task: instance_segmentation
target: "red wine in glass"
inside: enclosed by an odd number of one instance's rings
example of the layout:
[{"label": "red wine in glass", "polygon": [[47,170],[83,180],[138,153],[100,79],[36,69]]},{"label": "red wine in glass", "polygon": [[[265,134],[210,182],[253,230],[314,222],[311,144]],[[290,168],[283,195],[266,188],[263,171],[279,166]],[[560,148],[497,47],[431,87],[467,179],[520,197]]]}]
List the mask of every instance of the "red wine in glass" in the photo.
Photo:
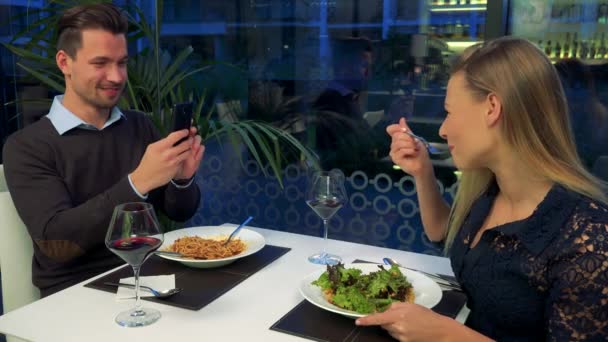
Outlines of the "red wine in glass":
[{"label": "red wine in glass", "polygon": [[109,249],[124,260],[131,265],[141,265],[149,255],[161,246],[163,241],[154,237],[134,237],[130,238],[127,238],[116,240],[110,243]]},{"label": "red wine in glass", "polygon": [[118,324],[128,327],[135,327],[146,326],[157,321],[161,316],[160,311],[150,308],[142,308],[139,293],[139,274],[141,266],[150,255],[163,244],[164,237],[152,205],[145,202],[135,202],[118,205],[114,210],[105,240],[107,248],[132,266],[134,272],[135,286],[135,308],[122,312],[114,319]]}]

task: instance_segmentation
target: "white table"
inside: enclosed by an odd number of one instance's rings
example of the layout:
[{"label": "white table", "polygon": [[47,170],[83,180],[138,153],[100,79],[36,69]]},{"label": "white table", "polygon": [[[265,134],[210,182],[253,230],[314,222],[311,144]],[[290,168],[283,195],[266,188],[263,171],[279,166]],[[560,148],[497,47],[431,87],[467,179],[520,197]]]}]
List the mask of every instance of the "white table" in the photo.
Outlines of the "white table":
[{"label": "white table", "polygon": [[[78,341],[146,341],[215,341],[219,340],[226,341],[308,341],[301,338],[268,329],[303,299],[298,290],[299,283],[305,276],[321,267],[308,262],[307,257],[321,249],[322,238],[249,227],[263,235],[267,244],[290,247],[290,251],[200,310],[195,311],[144,301],[144,306],[157,308],[162,314],[161,319],[150,326],[139,328],[124,328],[114,322],[115,315],[133,306],[132,301],[116,302],[114,294],[84,287],[88,280],[4,315],[0,317],[0,332],[33,341],[57,342]],[[328,251],[341,255],[345,262],[361,259],[381,262],[382,258],[388,256],[396,259],[406,266],[444,274],[453,274],[448,259],[439,257],[329,239]],[[457,319],[462,322],[469,312],[465,307]]]}]

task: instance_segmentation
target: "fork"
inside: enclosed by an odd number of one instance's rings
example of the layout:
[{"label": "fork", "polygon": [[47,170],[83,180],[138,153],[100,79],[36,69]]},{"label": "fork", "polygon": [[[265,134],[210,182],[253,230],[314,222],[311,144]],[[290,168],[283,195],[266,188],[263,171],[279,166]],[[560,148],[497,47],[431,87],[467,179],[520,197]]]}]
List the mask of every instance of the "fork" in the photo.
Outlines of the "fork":
[{"label": "fork", "polygon": [[439,285],[442,290],[451,290],[462,291],[462,289],[458,283],[444,278],[436,274],[414,269],[404,266],[392,258],[387,257],[383,258],[383,262],[387,265],[394,265],[417,272],[418,272],[427,276],[433,280]]},{"label": "fork", "polygon": [[415,134],[408,130],[404,130],[404,132],[413,138],[421,142],[426,148],[429,153],[435,155],[442,154],[443,152],[437,148],[433,146],[427,141],[422,137]]}]

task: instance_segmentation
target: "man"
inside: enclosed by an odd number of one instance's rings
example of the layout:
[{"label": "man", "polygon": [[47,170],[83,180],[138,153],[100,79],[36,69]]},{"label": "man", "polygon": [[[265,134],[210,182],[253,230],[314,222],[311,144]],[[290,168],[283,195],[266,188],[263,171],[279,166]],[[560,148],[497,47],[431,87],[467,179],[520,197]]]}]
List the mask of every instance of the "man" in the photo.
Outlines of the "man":
[{"label": "man", "polygon": [[[339,168],[348,174],[356,170],[361,170],[369,161],[372,154],[373,144],[371,140],[376,138],[370,137],[371,127],[364,119],[361,104],[361,96],[367,88],[367,84],[369,80],[372,60],[372,44],[367,38],[357,37],[335,39],[332,43],[333,79],[316,99],[312,107],[315,112],[316,136],[316,151],[320,158],[320,162],[323,169]],[[381,140],[386,140],[383,131]]]},{"label": "man", "polygon": [[[33,281],[44,297],[123,263],[105,247],[104,240],[114,206],[125,202],[148,201],[175,221],[185,221],[195,213],[200,200],[200,192],[193,179],[203,156],[204,148],[195,129],[174,132],[161,140],[151,121],[142,113],[119,110],[116,106],[127,80],[127,19],[121,11],[110,4],[80,5],[65,12],[59,22],[56,61],[65,78],[65,95],[56,97],[47,116],[11,136],[4,146],[4,165],[8,187],[16,207],[34,242],[34,256],[32,265]],[[188,137],[185,141],[174,146],[180,139]]]},{"label": "man", "polygon": [[333,43],[333,79],[315,101],[313,107],[318,110],[329,111],[340,114],[347,118],[354,120],[363,120],[359,96],[366,89],[370,74],[372,58],[372,46],[370,41],[365,38],[358,37],[354,38],[348,38],[336,39]]}]

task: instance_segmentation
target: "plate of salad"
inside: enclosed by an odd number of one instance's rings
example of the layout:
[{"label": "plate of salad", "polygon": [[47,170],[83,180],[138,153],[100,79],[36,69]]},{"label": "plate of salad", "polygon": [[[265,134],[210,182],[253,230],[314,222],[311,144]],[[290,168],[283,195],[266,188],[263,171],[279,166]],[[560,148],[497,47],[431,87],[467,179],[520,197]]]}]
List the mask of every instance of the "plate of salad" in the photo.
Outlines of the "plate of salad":
[{"label": "plate of salad", "polygon": [[375,264],[358,263],[356,264],[339,264],[316,271],[310,274],[301,281],[299,290],[303,297],[311,303],[323,309],[353,318],[361,317],[376,312],[385,311],[394,301],[411,302],[430,308],[434,307],[441,300],[442,292],[438,284],[423,274],[396,266],[387,266]]}]

